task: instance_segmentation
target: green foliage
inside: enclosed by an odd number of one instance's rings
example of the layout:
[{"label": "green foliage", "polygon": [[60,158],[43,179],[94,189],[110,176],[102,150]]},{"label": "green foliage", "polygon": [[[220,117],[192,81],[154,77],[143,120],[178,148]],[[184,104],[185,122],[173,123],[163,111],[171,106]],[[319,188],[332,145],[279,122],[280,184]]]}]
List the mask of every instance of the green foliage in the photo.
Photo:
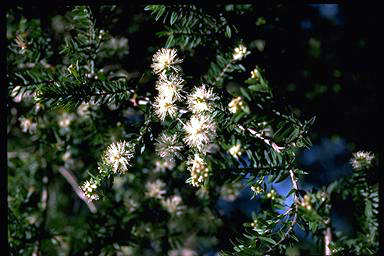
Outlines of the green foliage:
[{"label": "green foliage", "polygon": [[228,22],[226,18],[222,14],[218,16],[211,15],[203,11],[203,9],[193,5],[147,5],[144,10],[150,11],[157,21],[162,19],[162,24],[169,24],[169,26],[165,26],[166,31],[156,33],[161,37],[168,37],[165,46],[166,48],[177,46],[182,49],[191,50],[196,47],[203,45],[218,46],[220,45],[216,38],[222,37],[227,38],[231,38],[233,32],[237,32],[236,27]]}]

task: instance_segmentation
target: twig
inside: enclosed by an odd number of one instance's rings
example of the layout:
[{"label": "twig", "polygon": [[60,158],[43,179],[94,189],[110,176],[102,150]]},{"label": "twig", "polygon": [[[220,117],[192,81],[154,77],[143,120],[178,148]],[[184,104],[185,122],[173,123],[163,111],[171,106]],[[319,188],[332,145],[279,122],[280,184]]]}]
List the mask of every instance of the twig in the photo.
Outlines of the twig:
[{"label": "twig", "polygon": [[80,189],[75,177],[70,171],[63,167],[61,167],[60,166],[59,171],[64,177],[67,181],[72,187],[75,192],[79,198],[85,202],[89,209],[92,213],[96,213],[97,210],[95,206],[92,201],[88,201],[87,197],[85,196],[83,191]]},{"label": "twig", "polygon": [[293,229],[297,221],[298,207],[298,202],[299,204],[298,197],[298,185],[296,179],[292,170],[290,170],[290,174],[291,180],[293,186],[296,191],[294,194],[295,213],[294,214],[292,221],[289,227],[282,238],[272,247],[265,253],[269,253],[286,239]]},{"label": "twig", "polygon": [[329,226],[327,226],[324,236],[325,248],[325,256],[329,256],[331,255],[331,251],[329,246],[332,240],[332,236],[331,227]]}]

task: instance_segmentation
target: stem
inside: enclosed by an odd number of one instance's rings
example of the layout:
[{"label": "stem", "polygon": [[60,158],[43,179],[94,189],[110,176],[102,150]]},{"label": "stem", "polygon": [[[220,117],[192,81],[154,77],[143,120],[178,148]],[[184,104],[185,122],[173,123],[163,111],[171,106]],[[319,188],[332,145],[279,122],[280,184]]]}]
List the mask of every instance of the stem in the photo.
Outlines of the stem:
[{"label": "stem", "polygon": [[327,192],[327,199],[325,207],[326,207],[325,211],[328,216],[329,217],[324,220],[326,227],[324,234],[324,240],[325,252],[325,256],[329,256],[332,255],[330,247],[329,247],[332,240],[331,220],[330,216],[331,212],[331,205],[329,199],[330,201],[330,196]]},{"label": "stem", "polygon": [[327,226],[324,237],[325,245],[325,256],[329,256],[331,255],[331,251],[329,246],[332,240],[332,236],[331,227],[329,226]]},{"label": "stem", "polygon": [[216,77],[215,82],[218,82],[221,78],[222,80],[222,78],[228,69],[231,64],[232,64],[233,60],[232,60],[228,63],[227,63],[219,75]]},{"label": "stem", "polygon": [[292,185],[296,191],[293,196],[294,196],[295,211],[294,214],[292,221],[289,227],[282,238],[272,247],[265,253],[269,253],[286,239],[293,229],[297,221],[298,205],[299,204],[298,197],[298,185],[296,179],[292,170],[290,170],[290,174]]}]

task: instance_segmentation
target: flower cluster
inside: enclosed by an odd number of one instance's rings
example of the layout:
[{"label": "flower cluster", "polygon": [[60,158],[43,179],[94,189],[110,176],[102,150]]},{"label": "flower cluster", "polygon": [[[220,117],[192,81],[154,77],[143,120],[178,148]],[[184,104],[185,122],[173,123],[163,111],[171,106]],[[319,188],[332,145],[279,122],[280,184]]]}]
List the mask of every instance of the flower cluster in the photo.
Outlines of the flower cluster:
[{"label": "flower cluster", "polygon": [[156,52],[152,59],[152,64],[151,66],[156,74],[160,74],[171,70],[177,73],[181,71],[181,68],[179,64],[182,63],[182,59],[177,58],[177,53],[176,49],[172,49],[162,48]]},{"label": "flower cluster", "polygon": [[260,78],[260,73],[257,67],[255,69],[251,71],[251,78],[257,80],[261,79]]},{"label": "flower cluster", "polygon": [[186,135],[184,138],[185,143],[189,146],[198,149],[202,153],[206,152],[207,147],[216,136],[216,125],[212,117],[208,115],[193,115],[189,121],[184,125],[184,128]]},{"label": "flower cluster", "polygon": [[98,183],[95,179],[91,178],[83,183],[80,187],[86,197],[89,201],[96,200],[100,199],[99,198],[98,194],[96,192],[97,186],[98,188]]},{"label": "flower cluster", "polygon": [[267,194],[267,198],[271,198],[273,201],[275,199],[277,194],[275,190],[273,189],[271,189]]},{"label": "flower cluster", "polygon": [[252,184],[251,189],[255,194],[259,194],[264,191],[262,187],[259,185],[253,185]]},{"label": "flower cluster", "polygon": [[154,106],[156,115],[161,119],[159,120],[164,121],[167,116],[174,118],[177,116],[178,110],[177,106],[175,105],[176,101],[181,100],[183,96],[181,94],[183,86],[185,82],[181,75],[181,68],[179,64],[182,63],[182,59],[177,58],[177,54],[176,49],[172,49],[162,48],[154,55],[152,60],[153,62],[151,66],[155,74],[159,75],[159,78],[156,83],[156,88],[160,94],[155,98]]},{"label": "flower cluster", "polygon": [[239,45],[239,46],[234,49],[233,58],[234,61],[242,60],[244,58],[249,54],[250,54],[250,52],[246,50],[248,49],[242,44]]},{"label": "flower cluster", "polygon": [[229,111],[232,113],[236,113],[242,111],[245,107],[246,106],[244,101],[242,97],[240,96],[233,98],[229,104],[228,105]]},{"label": "flower cluster", "polygon": [[104,154],[104,163],[112,169],[114,173],[124,173],[129,169],[127,168],[131,166],[130,161],[134,154],[134,149],[133,145],[125,141],[119,141],[121,142],[117,142],[110,144]]},{"label": "flower cluster", "polygon": [[22,117],[19,118],[21,129],[22,127],[22,132],[24,132],[24,133],[28,131],[31,134],[35,133],[37,128],[37,123],[32,122],[32,120],[28,118]]},{"label": "flower cluster", "polygon": [[372,161],[374,158],[374,154],[371,152],[360,151],[352,154],[352,158],[350,161],[350,162],[355,170],[360,170],[368,168],[372,166]]},{"label": "flower cluster", "polygon": [[164,75],[164,74],[160,75],[159,79],[156,83],[156,88],[159,92],[159,93],[162,97],[171,99],[180,100],[182,99],[181,91],[185,82],[183,78],[180,75],[171,73],[169,76]]},{"label": "flower cluster", "polygon": [[162,133],[157,140],[157,142],[155,145],[155,149],[158,155],[168,161],[173,161],[175,156],[177,156],[181,159],[180,151],[183,147],[183,145],[182,144],[178,142],[177,134],[170,135],[163,133]]},{"label": "flower cluster", "polygon": [[307,208],[305,209],[310,210],[312,209],[311,198],[307,193],[305,196],[304,194],[304,196],[301,203],[302,207]]},{"label": "flower cluster", "polygon": [[187,163],[189,167],[188,168],[190,172],[191,176],[190,180],[188,181],[194,186],[200,186],[204,184],[204,183],[207,179],[209,175],[209,170],[206,163],[205,162],[198,154],[195,154],[194,157],[189,159]]},{"label": "flower cluster", "polygon": [[147,192],[146,193],[147,196],[153,198],[162,199],[164,194],[166,193],[165,187],[166,185],[165,183],[158,179],[153,182],[148,182],[146,185]]},{"label": "flower cluster", "polygon": [[212,88],[207,88],[205,84],[204,84],[199,87],[195,87],[193,91],[188,96],[188,106],[189,110],[193,113],[202,113],[208,111],[212,111],[216,105],[214,101],[220,98],[214,93],[213,92]]},{"label": "flower cluster", "polygon": [[233,146],[229,149],[229,153],[235,158],[238,159],[242,152],[241,147],[241,145],[239,144],[237,144]]},{"label": "flower cluster", "polygon": [[178,195],[174,195],[166,199],[162,200],[162,202],[161,202],[163,206],[170,214],[175,215],[177,216],[181,214],[185,208],[185,207],[182,203],[182,198]]}]

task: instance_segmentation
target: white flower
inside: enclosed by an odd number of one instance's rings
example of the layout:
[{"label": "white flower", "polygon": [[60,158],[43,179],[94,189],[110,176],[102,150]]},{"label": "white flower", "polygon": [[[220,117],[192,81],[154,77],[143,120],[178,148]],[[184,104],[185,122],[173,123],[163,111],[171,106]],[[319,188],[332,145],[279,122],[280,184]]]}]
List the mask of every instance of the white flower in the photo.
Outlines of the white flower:
[{"label": "white flower", "polygon": [[179,152],[183,147],[183,144],[179,143],[177,138],[177,134],[172,135],[168,135],[164,133],[162,133],[157,140],[157,142],[155,146],[156,151],[160,157],[165,159],[169,161],[172,161],[175,155],[181,158],[182,157]]},{"label": "white flower", "polygon": [[350,162],[355,170],[360,170],[366,168],[368,168],[372,166],[372,161],[374,158],[374,154],[371,152],[360,151],[352,154],[352,158],[350,161]]},{"label": "white flower", "polygon": [[190,183],[194,186],[200,186],[204,184],[205,180],[207,180],[207,179],[209,175],[209,170],[204,160],[198,155],[200,154],[196,154],[195,153],[194,158],[190,158],[187,163],[189,171],[190,171],[191,177]]},{"label": "white flower", "polygon": [[154,73],[159,74],[163,72],[164,71],[172,70],[177,73],[181,71],[181,66],[180,68],[179,64],[182,63],[182,59],[177,58],[177,53],[176,49],[172,49],[162,48],[156,52],[152,59],[153,64],[152,62],[151,66],[153,69]]},{"label": "white flower", "polygon": [[238,159],[241,154],[241,145],[239,144],[237,144],[233,146],[229,149],[229,153],[235,158]]},{"label": "white flower", "polygon": [[256,80],[260,79],[260,73],[258,69],[256,67],[255,69],[251,71],[251,78],[256,79]]},{"label": "white flower", "polygon": [[32,120],[24,117],[20,117],[19,120],[21,123],[20,125],[22,129],[22,132],[27,132],[27,131],[31,134],[35,133],[37,128],[37,123],[33,123]]},{"label": "white flower", "polygon": [[176,105],[174,104],[175,100],[171,98],[167,97],[162,96],[164,95],[160,95],[155,98],[154,108],[155,106],[155,111],[160,120],[164,121],[165,117],[167,116],[176,117],[178,109]]},{"label": "white flower", "polygon": [[174,195],[169,198],[166,199],[161,202],[164,208],[170,213],[176,215],[180,215],[185,208],[186,207],[182,205],[182,198],[178,195]]},{"label": "white flower", "polygon": [[104,159],[106,164],[112,168],[115,173],[121,173],[126,172],[131,165],[129,162],[133,156],[133,150],[132,145],[125,141],[119,141],[121,142],[116,142],[109,145],[105,153],[105,157]]},{"label": "white flower", "polygon": [[207,145],[209,144],[216,135],[216,126],[213,120],[210,116],[204,115],[193,115],[189,121],[184,125],[184,129],[186,133],[186,137],[184,139],[185,143],[192,147],[197,148],[201,153],[205,150]]},{"label": "white flower", "polygon": [[158,178],[156,181],[152,182],[147,182],[146,187],[147,190],[146,195],[149,197],[161,199],[166,192],[165,188],[166,184],[160,180]]},{"label": "white flower", "polygon": [[159,94],[165,98],[176,99],[174,100],[179,100],[182,98],[181,94],[182,88],[184,84],[184,80],[181,76],[172,74],[169,76],[162,74],[156,84],[156,88],[159,92]]},{"label": "white flower", "polygon": [[244,45],[240,44],[239,46],[234,49],[233,58],[234,61],[240,60],[247,56],[250,53]]},{"label": "white flower", "polygon": [[206,111],[212,111],[215,106],[214,101],[220,98],[217,95],[213,93],[212,88],[206,88],[206,84],[205,86],[204,84],[199,87],[195,87],[192,93],[188,95],[188,104],[189,110],[193,112],[194,113],[200,113]]},{"label": "white flower", "polygon": [[94,200],[98,200],[99,198],[95,190],[97,189],[97,182],[92,178],[89,180],[88,180],[81,185],[80,187],[84,194],[87,198],[90,201]]},{"label": "white flower", "polygon": [[240,96],[233,98],[229,104],[228,105],[229,111],[232,113],[236,113],[240,111],[245,107],[245,103],[242,98],[243,97]]}]

